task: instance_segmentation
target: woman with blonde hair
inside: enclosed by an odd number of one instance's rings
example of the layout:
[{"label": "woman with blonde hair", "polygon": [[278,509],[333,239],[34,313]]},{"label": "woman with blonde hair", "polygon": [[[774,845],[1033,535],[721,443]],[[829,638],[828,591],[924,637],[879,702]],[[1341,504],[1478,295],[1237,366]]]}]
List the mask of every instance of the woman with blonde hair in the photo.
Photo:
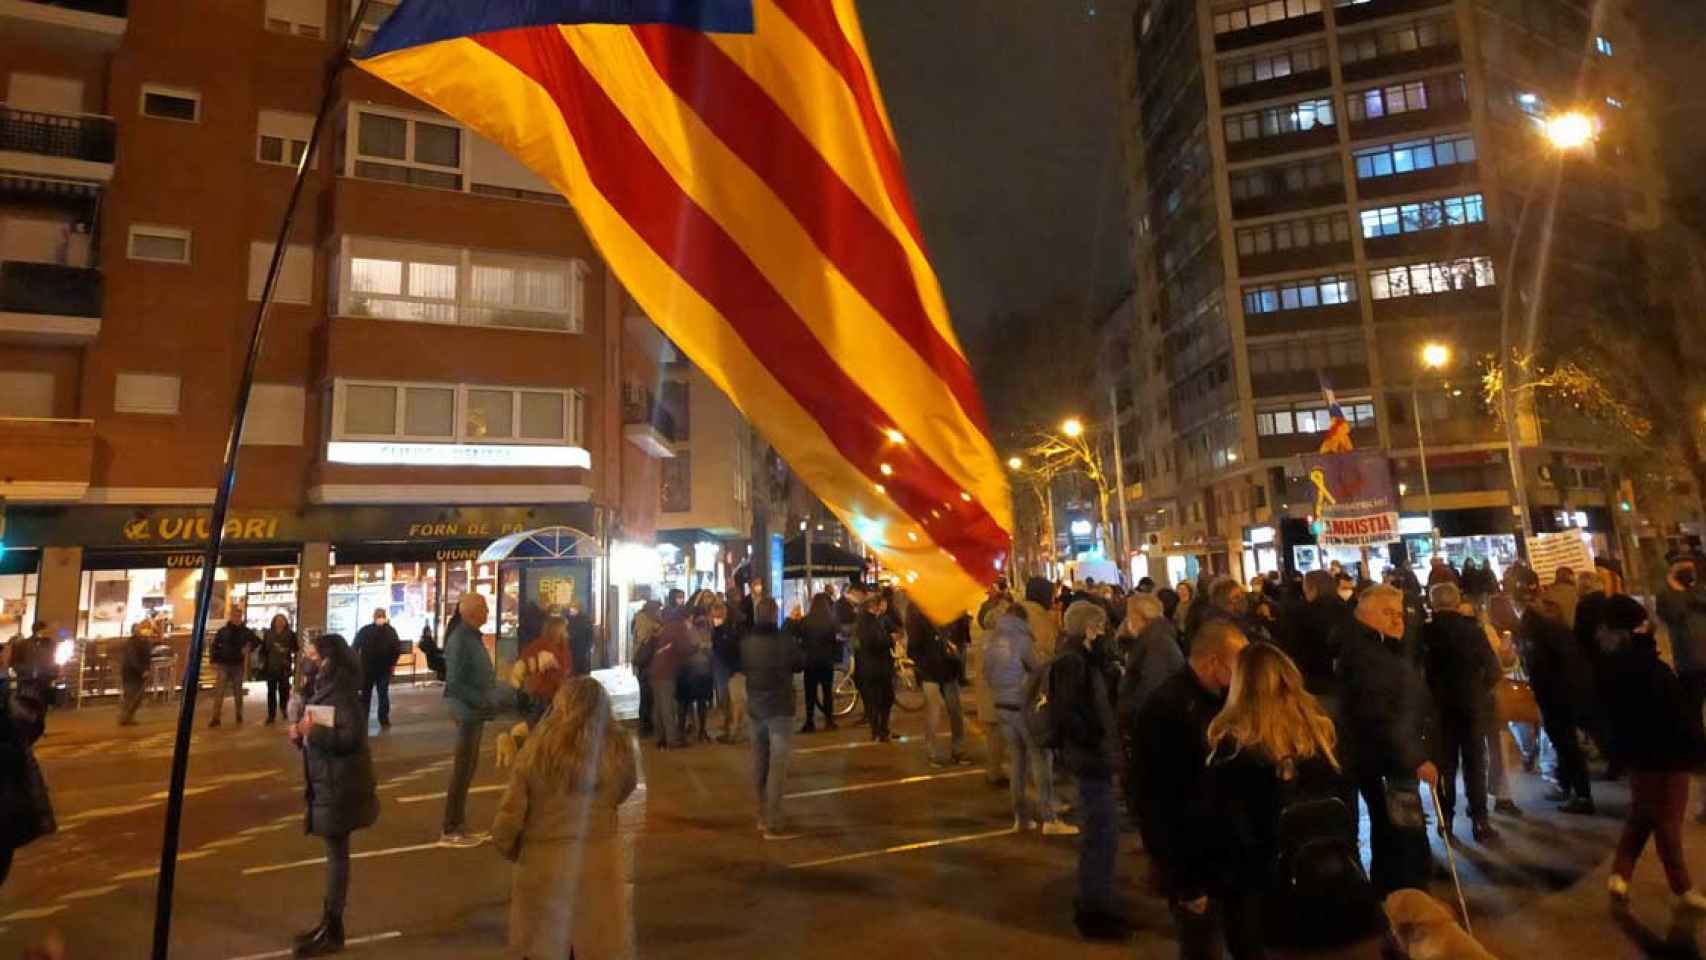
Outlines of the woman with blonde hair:
[{"label": "woman with blonde hair", "polygon": [[605,688],[587,675],[566,679],[558,689],[549,712],[533,730],[518,757],[492,827],[492,842],[500,854],[515,863],[510,910],[509,956],[534,960],[560,960],[570,956],[624,960],[635,956],[631,855],[619,824],[618,807],[638,786],[637,746],[618,724]]},{"label": "woman with blonde hair", "polygon": [[1232,673],[1226,704],[1208,727],[1209,758],[1204,787],[1210,819],[1219,828],[1206,842],[1210,896],[1219,903],[1228,952],[1237,960],[1264,957],[1268,942],[1313,946],[1337,945],[1367,935],[1378,918],[1378,901],[1361,872],[1355,815],[1342,799],[1350,790],[1336,753],[1338,739],[1332,720],[1307,688],[1295,663],[1275,645],[1256,642],[1243,651]]}]

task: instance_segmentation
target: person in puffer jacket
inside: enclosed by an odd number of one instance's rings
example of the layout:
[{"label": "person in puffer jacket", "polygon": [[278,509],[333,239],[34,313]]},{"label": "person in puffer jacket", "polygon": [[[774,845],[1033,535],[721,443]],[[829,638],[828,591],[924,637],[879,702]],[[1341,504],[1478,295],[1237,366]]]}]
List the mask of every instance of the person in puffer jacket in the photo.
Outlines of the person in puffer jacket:
[{"label": "person in puffer jacket", "polygon": [[[1016,828],[1021,830],[1054,820],[1052,782],[1044,751],[1034,744],[1023,718],[1025,690],[1030,677],[1044,665],[1036,658],[1031,630],[1023,608],[1013,603],[992,616],[990,631],[984,637],[980,673],[991,689],[1000,728],[1012,766],[1009,788]],[[1027,780],[1035,783],[1036,806],[1029,806]]]}]

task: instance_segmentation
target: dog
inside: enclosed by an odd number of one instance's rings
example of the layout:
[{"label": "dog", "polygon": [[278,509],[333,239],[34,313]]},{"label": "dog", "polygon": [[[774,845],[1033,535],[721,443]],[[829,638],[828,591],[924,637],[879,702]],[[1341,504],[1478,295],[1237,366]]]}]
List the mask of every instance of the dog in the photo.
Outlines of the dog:
[{"label": "dog", "polygon": [[1444,904],[1421,890],[1406,889],[1394,892],[1385,899],[1383,907],[1394,939],[1403,956],[1413,960],[1498,960],[1459,926],[1452,910]]}]

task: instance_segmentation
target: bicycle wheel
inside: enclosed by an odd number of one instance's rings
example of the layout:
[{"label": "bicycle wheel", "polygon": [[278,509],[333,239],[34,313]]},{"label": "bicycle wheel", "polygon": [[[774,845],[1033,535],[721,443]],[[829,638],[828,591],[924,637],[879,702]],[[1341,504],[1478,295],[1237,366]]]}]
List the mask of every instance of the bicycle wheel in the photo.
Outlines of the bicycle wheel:
[{"label": "bicycle wheel", "polygon": [[919,681],[913,668],[909,665],[897,665],[896,674],[894,679],[895,705],[907,712],[917,712],[925,706],[925,697],[922,685]]},{"label": "bicycle wheel", "polygon": [[834,716],[846,716],[852,713],[859,703],[860,698],[857,686],[849,669],[838,666],[835,670],[832,692]]}]

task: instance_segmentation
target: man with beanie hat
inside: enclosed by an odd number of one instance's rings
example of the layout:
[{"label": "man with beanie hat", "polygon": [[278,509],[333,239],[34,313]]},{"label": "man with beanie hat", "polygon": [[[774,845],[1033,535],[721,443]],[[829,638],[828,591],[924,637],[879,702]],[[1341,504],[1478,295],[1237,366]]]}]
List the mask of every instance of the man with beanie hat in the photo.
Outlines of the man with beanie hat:
[{"label": "man with beanie hat", "polygon": [[1078,600],[1065,611],[1060,649],[1048,680],[1053,712],[1060,737],[1059,753],[1073,774],[1078,787],[1081,827],[1075,920],[1081,934],[1088,939],[1117,940],[1129,935],[1129,927],[1117,912],[1113,893],[1118,840],[1118,812],[1114,781],[1121,758],[1111,696],[1103,674],[1090,648],[1108,629],[1107,611],[1095,601]]}]

